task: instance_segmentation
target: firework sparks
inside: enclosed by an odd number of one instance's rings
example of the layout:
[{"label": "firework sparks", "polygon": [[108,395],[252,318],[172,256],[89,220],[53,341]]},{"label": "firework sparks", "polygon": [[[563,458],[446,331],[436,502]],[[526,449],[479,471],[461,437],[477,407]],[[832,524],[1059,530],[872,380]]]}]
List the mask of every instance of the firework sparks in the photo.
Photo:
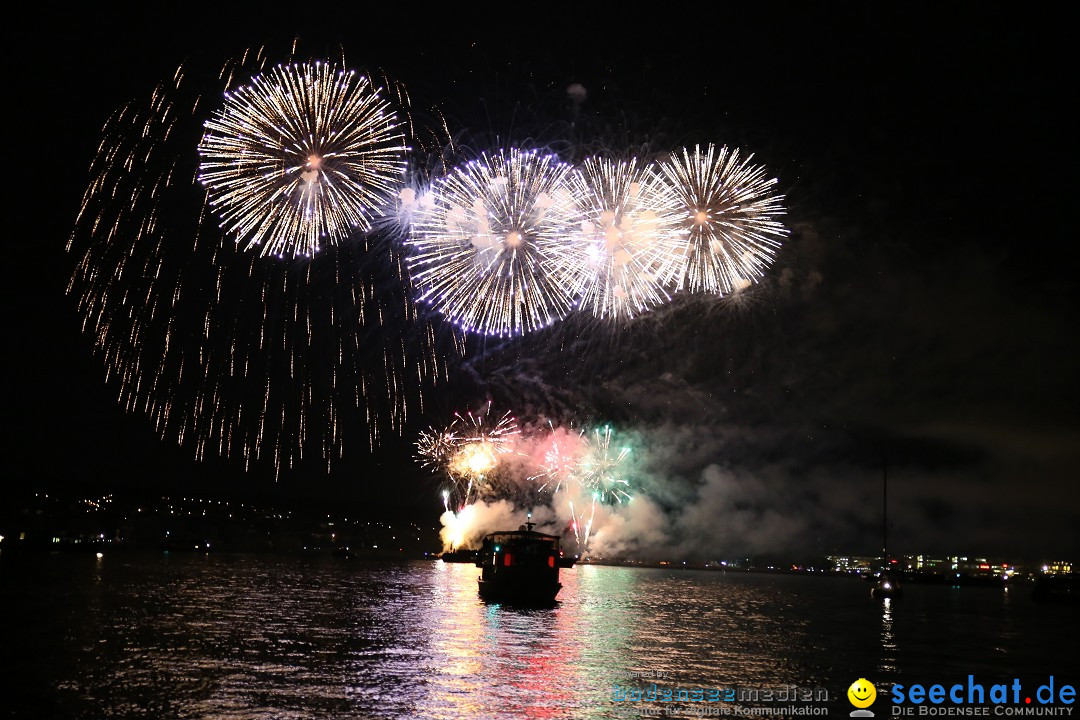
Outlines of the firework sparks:
[{"label": "firework sparks", "polygon": [[421,432],[416,444],[417,450],[417,457],[423,466],[432,469],[440,469],[446,467],[453,455],[458,445],[459,439],[454,433],[454,426],[452,425],[444,431],[440,431],[433,428],[428,431]]},{"label": "firework sparks", "polygon": [[491,410],[490,402],[484,412],[475,414],[470,412],[464,416],[456,415],[456,421],[459,425],[459,431],[461,445],[476,444],[488,444],[493,448],[493,452],[499,455],[504,455],[512,452],[515,439],[520,435],[520,430],[515,419],[509,411],[500,416],[493,425],[488,425],[486,420]]},{"label": "firework sparks", "polygon": [[250,84],[225,95],[224,105],[208,122],[199,150],[202,159],[198,177],[208,190],[210,206],[217,212],[227,233],[247,249],[257,247],[262,255],[313,257],[325,242],[338,243],[356,229],[367,230],[375,210],[392,196],[404,173],[404,137],[396,114],[366,77],[318,62],[275,67],[268,74],[255,76]]},{"label": "firework sparks", "polygon": [[628,447],[612,448],[612,430],[609,425],[601,429],[594,430],[577,465],[576,472],[579,485],[587,503],[588,510],[575,511],[574,504],[570,501],[570,509],[573,514],[575,537],[583,554],[587,552],[597,505],[606,502],[622,503],[631,499],[629,492],[630,484],[624,474],[623,462],[630,452]]},{"label": "firework sparks", "polygon": [[498,463],[494,446],[490,442],[484,441],[466,443],[451,457],[448,466],[448,471],[451,475],[463,477],[472,480],[481,480],[495,469]]},{"label": "firework sparks", "polygon": [[490,426],[484,421],[490,411],[490,403],[483,413],[456,414],[450,425],[441,430],[432,429],[422,433],[416,444],[418,458],[422,465],[434,471],[444,473],[451,486],[442,489],[443,505],[449,510],[452,499],[458,510],[468,504],[475,494],[483,494],[488,488],[487,482],[498,471],[503,456],[514,452],[514,443],[520,432],[516,421],[508,411]]},{"label": "firework sparks", "polygon": [[667,182],[634,159],[624,162],[590,157],[572,177],[573,190],[582,215],[581,228],[588,258],[589,276],[579,305],[601,318],[629,319],[670,299],[664,285],[672,281],[681,268],[685,242],[680,236],[680,208],[677,195]]},{"label": "firework sparks", "polygon": [[584,429],[575,433],[570,430],[557,430],[549,421],[550,439],[537,472],[527,479],[531,482],[540,482],[537,490],[541,492],[548,490],[553,493],[557,493],[564,487],[575,481],[575,471],[583,444]]},{"label": "firework sparks", "polygon": [[630,499],[628,479],[624,478],[622,464],[631,451],[626,447],[612,448],[612,430],[609,425],[603,428],[594,430],[583,455],[578,463],[577,474],[582,487],[593,494],[596,500],[618,502]]},{"label": "firework sparks", "polygon": [[429,209],[418,214],[408,244],[413,251],[407,259],[422,300],[469,332],[501,336],[526,333],[547,326],[569,314],[584,283],[585,247],[579,240],[581,221],[569,183],[573,169],[553,156],[513,149],[490,156],[484,155],[435,182],[426,201]]},{"label": "firework sparks", "polygon": [[629,448],[612,448],[613,432],[609,425],[588,434],[584,430],[576,432],[551,429],[550,440],[538,473],[529,479],[543,482],[537,490],[564,496],[572,519],[570,526],[581,554],[586,554],[591,536],[597,506],[606,503],[620,503],[630,500],[630,484],[625,475],[625,460],[630,452]]},{"label": "firework sparks", "polygon": [[[386,429],[400,430],[430,380],[444,374],[431,329],[417,320],[409,291],[402,284],[394,244],[372,235],[366,246],[351,242],[328,247],[313,260],[286,264],[245,252],[225,239],[217,224],[206,221],[206,195],[194,182],[200,159],[190,141],[199,135],[203,113],[199,100],[213,81],[178,71],[172,81],[161,84],[147,104],[133,104],[116,113],[106,126],[69,247],[77,262],[68,287],[121,405],[129,412],[146,413],[160,434],[191,448],[198,459],[216,455],[242,459],[246,466],[267,459],[279,473],[305,458],[341,458],[347,446],[372,446]],[[222,75],[248,75],[262,66],[261,54],[252,53],[253,68],[231,65]]]},{"label": "firework sparks", "polygon": [[704,152],[698,147],[673,154],[659,165],[660,173],[671,185],[678,198],[682,210],[683,265],[676,289],[728,295],[761,278],[788,231],[776,218],[784,213],[781,203],[783,196],[772,193],[778,180],[767,177],[765,167],[751,164],[752,155],[742,159],[738,151],[722,147],[717,151],[711,143]]}]

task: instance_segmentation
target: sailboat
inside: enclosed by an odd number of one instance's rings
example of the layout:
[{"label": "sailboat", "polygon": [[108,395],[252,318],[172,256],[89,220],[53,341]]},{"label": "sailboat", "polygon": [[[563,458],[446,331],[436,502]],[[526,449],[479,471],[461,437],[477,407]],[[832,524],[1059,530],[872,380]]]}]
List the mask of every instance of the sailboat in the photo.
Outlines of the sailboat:
[{"label": "sailboat", "polygon": [[890,560],[887,542],[887,459],[883,468],[883,536],[883,561],[884,567],[880,576],[871,591],[871,597],[875,599],[898,598],[903,597],[903,589],[900,583],[889,575]]}]

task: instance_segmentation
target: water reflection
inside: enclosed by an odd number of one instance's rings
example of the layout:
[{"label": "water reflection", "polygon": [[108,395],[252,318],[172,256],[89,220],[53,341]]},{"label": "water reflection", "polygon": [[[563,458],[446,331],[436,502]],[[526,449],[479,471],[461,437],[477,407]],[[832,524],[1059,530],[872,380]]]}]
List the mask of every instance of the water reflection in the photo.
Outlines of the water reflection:
[{"label": "water reflection", "polygon": [[475,567],[467,565],[439,565],[433,567],[440,601],[432,605],[421,619],[426,637],[431,637],[427,696],[416,710],[426,717],[491,717],[528,712],[528,716],[547,718],[568,717],[572,709],[579,706],[583,678],[578,674],[581,639],[574,635],[581,628],[580,605],[566,598],[576,598],[577,583],[573,572],[564,573],[563,603],[553,608],[527,609],[485,603],[478,598]]},{"label": "water reflection", "polygon": [[882,600],[881,641],[881,660],[878,668],[878,672],[890,674],[899,672],[896,662],[897,658],[897,648],[893,628],[893,598],[887,597]]},{"label": "water reflection", "polygon": [[488,713],[478,697],[471,692],[474,677],[482,673],[485,665],[484,643],[477,640],[488,635],[488,623],[484,615],[484,608],[477,595],[475,587],[476,567],[469,565],[439,563],[433,565],[432,603],[427,607],[423,619],[427,625],[424,635],[430,638],[430,664],[433,680],[427,683],[428,690],[422,703],[432,717],[481,717]]},{"label": "water reflection", "polygon": [[557,608],[524,610],[482,602],[477,595],[476,567],[435,562],[383,563],[220,555],[174,557],[39,557],[0,561],[0,597],[6,609],[5,648],[21,661],[9,675],[15,713],[80,718],[111,716],[289,718],[625,717],[638,711],[612,699],[612,685],[689,687],[828,688],[837,698],[852,680],[875,668],[880,681],[896,680],[899,673],[995,672],[1023,666],[1034,673],[1052,673],[1070,663],[1078,634],[1066,607],[1034,607],[1027,594],[941,587],[911,587],[902,602],[872,603],[857,580],[584,566],[565,571]]}]

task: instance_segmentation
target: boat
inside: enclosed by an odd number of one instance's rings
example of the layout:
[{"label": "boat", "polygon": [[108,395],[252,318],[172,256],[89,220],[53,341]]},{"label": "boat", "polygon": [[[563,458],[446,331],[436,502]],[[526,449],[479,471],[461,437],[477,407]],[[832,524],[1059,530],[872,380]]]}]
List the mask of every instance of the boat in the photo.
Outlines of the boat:
[{"label": "boat", "polygon": [[890,565],[896,561],[891,560],[888,551],[888,543],[887,536],[888,532],[887,517],[887,459],[883,468],[883,494],[882,537],[883,569],[871,591],[871,598],[876,599],[884,599],[889,598],[898,599],[903,597],[903,589],[899,581],[891,577],[888,572]]},{"label": "boat", "polygon": [[876,599],[893,598],[899,598],[903,596],[903,589],[901,584],[886,573],[882,574],[871,590],[871,597]]},{"label": "boat", "polygon": [[442,561],[446,563],[468,563],[473,564],[477,563],[479,551],[475,550],[459,549],[443,552],[440,557]]},{"label": "boat", "polygon": [[517,530],[494,532],[485,536],[475,564],[483,570],[478,579],[479,594],[485,601],[524,605],[552,605],[562,585],[559,581],[560,569],[572,567],[576,559],[564,557],[560,547],[560,537],[534,531],[534,523],[529,521]]}]

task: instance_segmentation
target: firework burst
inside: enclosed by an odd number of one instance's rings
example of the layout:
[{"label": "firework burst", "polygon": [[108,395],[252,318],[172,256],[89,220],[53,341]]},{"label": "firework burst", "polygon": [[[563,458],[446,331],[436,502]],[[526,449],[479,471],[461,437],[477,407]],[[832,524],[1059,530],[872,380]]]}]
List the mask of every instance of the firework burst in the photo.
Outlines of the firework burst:
[{"label": "firework burst", "polygon": [[625,460],[631,451],[627,448],[612,448],[613,432],[609,425],[592,432],[550,429],[550,440],[546,442],[543,462],[530,480],[541,483],[537,490],[551,492],[553,496],[564,496],[572,519],[570,526],[581,554],[587,553],[597,506],[607,503],[620,503],[630,500],[630,484],[626,476]]},{"label": "firework burst", "polygon": [[596,500],[620,503],[630,499],[629,482],[624,475],[623,462],[630,452],[628,447],[612,448],[612,430],[609,425],[601,429],[596,429],[589,438],[584,452],[577,465],[577,474],[581,486],[593,495]]},{"label": "firework burst", "polygon": [[680,270],[685,242],[680,236],[680,209],[678,197],[670,185],[635,159],[624,162],[590,157],[572,177],[574,193],[582,215],[581,229],[586,248],[589,274],[579,305],[599,318],[629,319],[670,299],[664,287]]},{"label": "firework burst", "polygon": [[545,327],[569,314],[585,280],[585,247],[579,240],[581,220],[569,183],[573,169],[553,156],[513,149],[467,163],[434,183],[423,204],[428,208],[418,214],[408,244],[412,250],[407,259],[413,279],[420,289],[419,299],[469,332],[502,336],[526,333]]},{"label": "firework burst", "polygon": [[514,444],[520,433],[517,422],[509,412],[505,413],[492,425],[485,422],[490,410],[489,404],[484,413],[455,414],[454,420],[443,430],[432,429],[422,433],[416,444],[418,458],[422,465],[434,471],[444,473],[450,485],[442,490],[444,505],[449,509],[452,503],[459,510],[477,495],[483,495],[490,487],[492,478],[498,472],[504,457],[514,452]]},{"label": "firework burst", "polygon": [[601,429],[596,429],[586,443],[584,450],[576,466],[576,478],[580,489],[577,507],[573,496],[568,499],[568,506],[573,518],[572,528],[581,553],[587,553],[592,531],[597,506],[605,502],[621,503],[632,499],[629,493],[630,485],[625,476],[623,462],[630,452],[628,448],[612,449],[612,431],[609,425]]},{"label": "firework burst", "polygon": [[490,445],[499,456],[512,453],[515,440],[520,434],[520,430],[515,419],[509,411],[500,416],[493,424],[487,422],[491,407],[489,403],[484,412],[475,414],[469,411],[463,418],[460,414],[455,416],[455,422],[458,428],[459,443],[465,445],[482,443]]},{"label": "firework burst", "polygon": [[423,467],[433,470],[440,470],[447,467],[458,446],[459,439],[454,433],[452,425],[444,430],[438,430],[434,428],[421,432],[416,444],[417,452],[417,457]]},{"label": "firework burst", "polygon": [[[206,195],[195,182],[200,158],[195,150],[203,132],[201,99],[216,83],[201,72],[180,72],[156,89],[149,103],[135,103],[117,112],[107,124],[68,249],[77,261],[68,287],[120,403],[129,412],[147,414],[160,434],[190,448],[198,459],[216,455],[242,459],[246,467],[265,459],[280,473],[305,458],[331,460],[343,457],[346,446],[372,446],[387,429],[399,430],[431,381],[445,372],[432,329],[418,319],[409,293],[402,283],[395,244],[378,236],[328,247],[314,259],[287,263],[243,251],[206,218]],[[220,77],[246,77],[262,69],[262,53],[251,53],[247,61],[229,66]]]},{"label": "firework burst", "polygon": [[226,94],[223,107],[206,122],[206,131],[198,150],[202,158],[198,178],[208,190],[210,207],[219,215],[225,232],[246,249],[257,248],[262,255],[313,257],[325,242],[339,243],[355,230],[368,230],[374,211],[392,196],[404,173],[404,137],[399,120],[390,104],[366,77],[318,62],[275,67],[268,74],[255,76],[250,84]]},{"label": "firework burst", "polygon": [[767,177],[765,167],[752,164],[752,155],[742,159],[738,150],[723,147],[718,150],[710,144],[704,152],[700,147],[673,154],[659,165],[660,173],[671,185],[678,199],[682,214],[683,264],[676,289],[728,295],[761,278],[773,260],[775,253],[788,231],[776,218],[784,213],[782,195],[772,194],[778,180]]},{"label": "firework burst", "polygon": [[541,492],[548,490],[554,494],[576,481],[575,472],[583,443],[584,429],[575,433],[571,430],[558,430],[549,422],[549,439],[543,452],[543,457],[536,472],[527,479],[531,482],[539,483],[537,490]]}]

